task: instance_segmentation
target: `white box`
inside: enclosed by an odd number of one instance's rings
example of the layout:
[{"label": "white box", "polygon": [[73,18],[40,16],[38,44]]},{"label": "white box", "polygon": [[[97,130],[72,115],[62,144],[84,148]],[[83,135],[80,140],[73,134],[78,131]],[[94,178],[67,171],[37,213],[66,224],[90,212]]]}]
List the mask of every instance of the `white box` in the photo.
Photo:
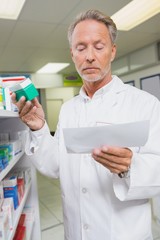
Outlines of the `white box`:
[{"label": "white box", "polygon": [[2,211],[8,215],[9,221],[10,230],[14,229],[13,228],[14,211],[13,198],[5,198],[3,201],[2,207]]},{"label": "white box", "polygon": [[3,199],[4,197],[3,186],[2,182],[0,182],[0,199]]},{"label": "white box", "polygon": [[0,213],[2,212],[2,208],[3,200],[5,199],[0,199]]},{"label": "white box", "polygon": [[5,213],[0,213],[0,240],[7,240],[10,232],[9,225],[9,219],[7,214]]}]

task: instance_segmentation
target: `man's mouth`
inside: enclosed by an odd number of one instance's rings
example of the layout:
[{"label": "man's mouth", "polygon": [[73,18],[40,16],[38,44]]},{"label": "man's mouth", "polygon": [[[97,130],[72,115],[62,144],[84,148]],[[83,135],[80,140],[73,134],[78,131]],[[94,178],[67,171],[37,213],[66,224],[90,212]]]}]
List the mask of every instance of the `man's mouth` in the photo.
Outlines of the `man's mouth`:
[{"label": "man's mouth", "polygon": [[94,72],[99,69],[96,67],[87,67],[82,69],[84,70],[82,71],[87,72]]}]

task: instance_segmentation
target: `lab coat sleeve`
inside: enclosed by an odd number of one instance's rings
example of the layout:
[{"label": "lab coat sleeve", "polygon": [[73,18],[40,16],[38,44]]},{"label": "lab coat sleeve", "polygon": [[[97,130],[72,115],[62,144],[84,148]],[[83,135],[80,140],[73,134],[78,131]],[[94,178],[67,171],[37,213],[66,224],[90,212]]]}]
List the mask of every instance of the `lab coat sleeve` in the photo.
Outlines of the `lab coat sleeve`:
[{"label": "lab coat sleeve", "polygon": [[133,154],[130,172],[130,177],[125,179],[120,179],[117,174],[113,174],[113,186],[115,194],[121,201],[129,200],[142,199],[148,199],[160,194],[160,104],[158,100],[154,105],[152,111],[150,115],[150,128],[149,137],[147,142],[145,146],[138,149],[138,151],[132,150]]},{"label": "lab coat sleeve", "polygon": [[38,170],[43,174],[50,177],[57,178],[59,177],[59,165],[58,156],[59,158],[58,150],[59,152],[58,143],[58,133],[53,138],[50,133],[47,123],[45,123],[44,127],[41,129],[37,131],[29,131],[27,135],[25,147],[25,152],[28,156],[28,160],[29,158]]}]

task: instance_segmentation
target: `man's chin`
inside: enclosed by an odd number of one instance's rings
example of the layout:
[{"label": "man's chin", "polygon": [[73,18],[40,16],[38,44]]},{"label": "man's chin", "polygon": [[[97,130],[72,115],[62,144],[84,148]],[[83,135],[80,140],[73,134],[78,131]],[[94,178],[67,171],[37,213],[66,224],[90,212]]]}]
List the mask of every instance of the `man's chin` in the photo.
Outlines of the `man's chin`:
[{"label": "man's chin", "polygon": [[82,79],[85,81],[90,82],[94,82],[102,80],[101,79],[100,77],[93,77],[89,76],[91,77],[87,76],[82,76]]},{"label": "man's chin", "polygon": [[98,77],[96,74],[81,74],[81,78],[85,81],[90,82],[95,82],[101,79],[99,75]]}]

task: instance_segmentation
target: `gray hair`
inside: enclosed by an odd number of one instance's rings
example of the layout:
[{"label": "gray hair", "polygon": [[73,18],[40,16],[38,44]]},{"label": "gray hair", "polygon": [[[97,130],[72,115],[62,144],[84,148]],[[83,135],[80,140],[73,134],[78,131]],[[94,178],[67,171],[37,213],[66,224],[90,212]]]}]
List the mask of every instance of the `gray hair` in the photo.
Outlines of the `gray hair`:
[{"label": "gray hair", "polygon": [[89,19],[99,21],[97,22],[101,22],[105,24],[109,31],[110,36],[112,43],[115,43],[117,35],[117,29],[116,25],[110,17],[97,10],[88,10],[88,11],[80,13],[76,18],[74,22],[69,26],[68,31],[68,38],[70,46],[71,46],[72,42],[72,35],[77,24],[81,22],[82,21]]}]

